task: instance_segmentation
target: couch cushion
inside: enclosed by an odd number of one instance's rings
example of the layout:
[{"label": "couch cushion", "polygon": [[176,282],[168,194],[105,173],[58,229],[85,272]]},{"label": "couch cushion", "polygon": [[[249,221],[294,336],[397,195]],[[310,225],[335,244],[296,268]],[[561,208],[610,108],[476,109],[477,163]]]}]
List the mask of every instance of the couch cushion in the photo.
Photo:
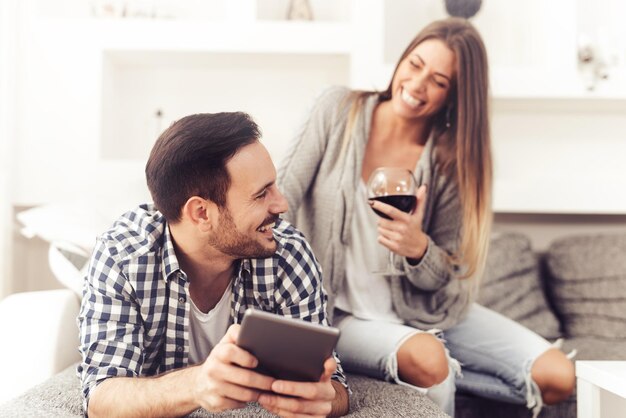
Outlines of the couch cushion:
[{"label": "couch cushion", "polygon": [[481,284],[481,289],[477,300],[481,304],[502,314],[522,324],[546,338],[552,339],[560,336],[559,322],[547,303],[541,278],[539,260],[537,255],[532,251],[529,239],[524,235],[516,233],[501,233],[493,236],[488,254],[485,274]]},{"label": "couch cushion", "polygon": [[[505,403],[464,393],[457,393],[455,403],[456,408],[455,413],[455,418],[530,418],[532,415],[525,405]],[[576,397],[572,396],[565,401],[555,405],[544,406],[539,416],[541,418],[569,418],[576,417],[577,411]]]},{"label": "couch cushion", "polygon": [[573,360],[617,360],[626,361],[626,339],[619,340],[595,337],[576,337],[574,338],[568,338],[564,339],[562,348],[563,352],[568,353],[575,349],[577,353]]},{"label": "couch cushion", "polygon": [[603,234],[599,235],[572,236],[557,240],[550,246],[547,257],[551,278],[548,282],[549,291],[552,296],[556,310],[563,321],[564,329],[568,336],[591,336],[618,339],[626,338],[626,234],[615,235]]},{"label": "couch cushion", "polygon": [[[356,418],[401,417],[443,418],[448,417],[432,401],[409,387],[392,384],[356,375],[349,375],[348,377],[353,393],[351,397],[350,413],[345,416]],[[59,418],[82,417],[82,403],[80,391],[79,380],[75,372],[77,365],[73,365],[17,398],[4,404],[0,405],[0,417],[24,417]],[[276,417],[256,404],[249,404],[245,409],[228,411],[218,414],[211,414],[201,408],[188,416],[197,418],[214,417],[267,418]]]}]

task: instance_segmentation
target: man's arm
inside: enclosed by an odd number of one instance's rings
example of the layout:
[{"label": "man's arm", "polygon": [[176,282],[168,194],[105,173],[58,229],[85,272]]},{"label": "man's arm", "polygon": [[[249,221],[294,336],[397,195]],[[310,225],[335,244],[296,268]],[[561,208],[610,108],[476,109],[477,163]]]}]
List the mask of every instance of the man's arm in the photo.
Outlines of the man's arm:
[{"label": "man's arm", "polygon": [[185,415],[197,409],[198,405],[194,398],[191,390],[185,390],[189,385],[190,381],[195,380],[193,375],[199,367],[195,366],[175,371],[154,378],[138,378],[116,377],[106,379],[93,390],[88,405],[88,415],[93,418],[111,416],[130,417],[153,416],[161,415],[180,416]]},{"label": "man's arm", "polygon": [[128,417],[157,416],[179,416],[187,414],[201,407],[211,412],[220,412],[228,409],[243,408],[247,402],[257,401],[261,391],[270,391],[274,379],[249,370],[257,366],[257,358],[235,345],[240,325],[232,325],[227,333],[211,352],[207,359],[203,364],[174,371],[153,378],[135,378],[117,377],[107,379],[99,384],[92,392],[88,406],[89,417],[113,416]]}]

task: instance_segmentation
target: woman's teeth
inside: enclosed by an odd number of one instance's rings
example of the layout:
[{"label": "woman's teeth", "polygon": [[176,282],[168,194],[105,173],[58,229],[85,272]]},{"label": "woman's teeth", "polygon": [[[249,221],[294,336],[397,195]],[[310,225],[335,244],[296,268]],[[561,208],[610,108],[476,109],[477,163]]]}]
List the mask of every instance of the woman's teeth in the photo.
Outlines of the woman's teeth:
[{"label": "woman's teeth", "polygon": [[422,101],[410,95],[406,90],[402,89],[401,92],[401,97],[404,102],[410,106],[415,108],[421,104],[422,104]]},{"label": "woman's teeth", "polygon": [[275,222],[272,222],[272,223],[259,228],[258,227],[258,231],[262,232],[266,232],[268,229],[272,229],[275,225]]}]

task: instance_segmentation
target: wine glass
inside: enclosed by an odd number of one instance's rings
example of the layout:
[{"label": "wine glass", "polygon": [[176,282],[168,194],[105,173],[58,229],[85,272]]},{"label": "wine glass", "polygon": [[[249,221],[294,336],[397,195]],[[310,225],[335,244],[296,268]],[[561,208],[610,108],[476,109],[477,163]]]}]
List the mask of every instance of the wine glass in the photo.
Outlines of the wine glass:
[{"label": "wine glass", "polygon": [[[417,202],[416,193],[416,183],[412,172],[408,169],[387,167],[379,167],[371,175],[367,184],[367,194],[368,200],[379,201],[390,205],[406,213],[411,213],[415,210]],[[388,275],[400,275],[404,273],[396,269],[393,260],[394,253],[390,250],[386,270],[382,271],[374,271],[373,274]],[[391,219],[389,216],[373,208],[372,208],[377,215],[387,219]]]}]

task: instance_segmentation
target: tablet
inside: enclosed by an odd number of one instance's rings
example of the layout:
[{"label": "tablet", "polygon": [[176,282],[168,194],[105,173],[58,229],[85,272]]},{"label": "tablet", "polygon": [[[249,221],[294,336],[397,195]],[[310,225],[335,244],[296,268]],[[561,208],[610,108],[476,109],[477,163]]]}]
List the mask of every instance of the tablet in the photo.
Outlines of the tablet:
[{"label": "tablet", "polygon": [[324,361],[331,356],[339,337],[339,329],[257,310],[247,309],[244,315],[238,339],[238,345],[254,355],[260,363],[256,369],[260,373],[284,380],[299,381],[318,381],[322,374]]}]

